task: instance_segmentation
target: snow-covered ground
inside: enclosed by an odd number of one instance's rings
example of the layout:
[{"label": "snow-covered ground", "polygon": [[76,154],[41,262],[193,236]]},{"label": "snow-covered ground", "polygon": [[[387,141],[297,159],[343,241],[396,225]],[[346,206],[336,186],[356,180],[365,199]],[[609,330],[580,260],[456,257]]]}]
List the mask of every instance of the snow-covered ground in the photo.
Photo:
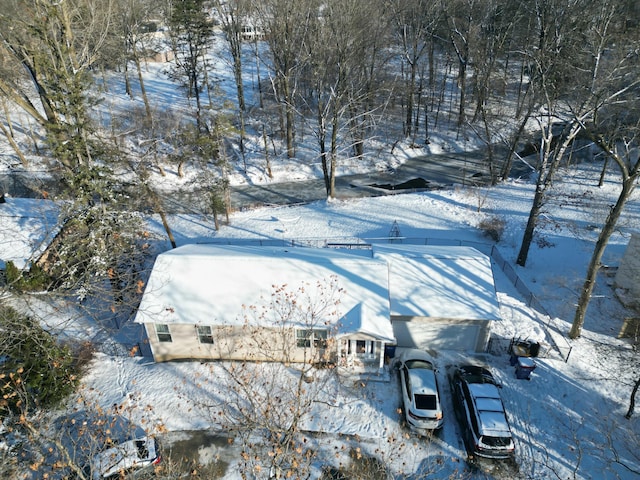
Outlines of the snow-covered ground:
[{"label": "snow-covered ground", "polygon": [[[493,324],[491,350],[486,356],[467,356],[457,352],[437,352],[442,384],[447,385],[447,367],[472,359],[488,364],[503,384],[502,393],[517,442],[518,460],[521,478],[632,478],[640,469],[638,415],[629,420],[624,419],[633,382],[638,374],[637,353],[628,341],[616,339],[624,317],[634,315],[623,308],[614,295],[611,277],[602,276],[589,310],[583,336],[571,342],[564,337],[572,321],[577,296],[597,231],[592,226],[616,193],[613,178],[602,188],[596,187],[598,165],[584,165],[572,172],[563,172],[563,181],[557,183],[526,267],[515,269],[520,278],[535,294],[551,317],[530,307],[498,265],[493,265],[503,321]],[[528,181],[511,181],[491,189],[460,189],[348,201],[317,202],[306,206],[265,208],[234,214],[229,225],[216,232],[209,218],[178,215],[170,220],[179,244],[239,239],[326,239],[356,237],[363,239],[387,237],[396,225],[402,237],[441,242],[475,242],[480,247],[490,243],[477,226],[484,217],[497,215],[507,223],[498,249],[512,267],[534,186]],[[335,434],[344,433],[365,439],[364,446],[383,453],[394,471],[414,474],[430,457],[443,460],[437,479],[466,470],[460,434],[452,411],[448,389],[444,389],[446,423],[440,438],[429,441],[412,436],[400,425],[398,385],[395,372],[391,369],[389,382],[368,382],[364,388],[313,414],[309,428]],[[217,428],[197,407],[213,393],[221,393],[215,379],[222,378],[215,363],[150,364],[147,359],[98,356],[84,384],[103,406],[126,403],[131,396],[150,421],[171,431]],[[506,350],[510,339],[519,336],[543,342],[543,352],[530,381],[516,379]],[[618,266],[631,232],[637,227],[637,204],[633,202],[606,254],[605,263]],[[588,202],[567,203],[574,198],[590,198]],[[476,208],[481,197],[483,206],[480,212]],[[155,218],[156,229],[161,233],[160,222]],[[550,336],[555,336],[559,352]]]},{"label": "snow-covered ground", "polygon": [[[479,227],[483,220],[500,219],[506,227],[496,248],[545,308],[532,308],[498,264],[493,264],[502,320],[493,325],[491,350],[486,355],[472,356],[450,351],[437,352],[442,385],[447,386],[447,368],[470,359],[488,364],[503,384],[502,393],[516,440],[519,472],[473,470],[467,465],[459,429],[453,414],[449,390],[443,388],[446,422],[441,435],[430,440],[414,436],[401,426],[399,389],[396,372],[390,368],[388,381],[361,381],[310,414],[305,428],[326,434],[316,440],[320,457],[327,462],[342,460],[333,453],[358,437],[361,449],[382,459],[397,476],[435,469],[428,478],[531,478],[628,479],[640,476],[640,413],[629,420],[624,419],[633,382],[640,374],[639,357],[629,341],[616,339],[624,318],[635,315],[620,304],[614,294],[611,277],[602,275],[591,303],[582,337],[569,342],[566,338],[593,245],[607,210],[617,196],[616,172],[611,169],[604,187],[597,187],[600,165],[584,164],[560,174],[544,212],[526,268],[513,267],[535,186],[528,180],[511,180],[493,188],[455,187],[447,190],[344,201],[323,201],[301,206],[267,207],[232,214],[231,223],[215,231],[212,218],[201,215],[175,215],[168,219],[177,243],[246,240],[308,240],[404,238],[436,243],[469,243],[483,249],[493,244]],[[126,409],[134,422],[158,433],[218,428],[215,419],[203,412],[202,404],[223,393],[222,372],[216,363],[189,362],[154,364],[147,358],[110,354],[115,348],[98,353],[83,381],[81,395],[108,410],[115,405]],[[75,306],[69,303],[51,311],[48,319],[68,324],[72,317],[77,334],[130,345],[141,339],[139,327],[129,324],[107,328],[73,312]],[[530,381],[516,379],[507,351],[508,342],[515,336],[542,341],[544,349]],[[640,210],[636,194],[605,254],[604,263],[615,268],[620,262],[631,234],[638,231]],[[152,100],[187,107],[178,90],[165,78],[160,65],[147,69],[147,90]],[[102,112],[125,111],[141,102],[128,99],[117,85],[111,88]],[[290,160],[272,158],[273,180],[290,179],[293,171],[305,171]],[[249,175],[233,175],[234,183],[268,181],[260,168],[249,169]],[[445,135],[432,137],[431,152],[456,148],[455,141]],[[155,178],[160,189],[188,182],[170,170],[168,176]],[[395,156],[386,155],[381,161],[388,166],[403,160],[402,156],[421,152],[399,147]],[[381,167],[379,155],[368,163],[353,164],[347,173]],[[161,237],[165,234],[159,218],[149,217],[149,228]],[[15,208],[34,209],[23,200],[8,198]],[[240,479],[237,468],[229,467],[225,479]],[[255,136],[255,159],[260,159],[260,136]],[[1,221],[20,231],[20,224],[0,217]],[[9,146],[1,146],[4,160],[12,156]],[[317,175],[318,168],[309,168],[303,176]],[[228,67],[223,62],[217,67],[228,76]],[[160,248],[170,248],[166,240]]]}]

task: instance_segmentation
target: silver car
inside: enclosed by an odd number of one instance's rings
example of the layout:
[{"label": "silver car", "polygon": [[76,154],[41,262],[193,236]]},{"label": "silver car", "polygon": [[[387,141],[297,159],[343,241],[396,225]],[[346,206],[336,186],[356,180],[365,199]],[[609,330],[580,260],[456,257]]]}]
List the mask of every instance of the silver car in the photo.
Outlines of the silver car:
[{"label": "silver car", "polygon": [[93,457],[90,467],[93,480],[98,480],[112,478],[118,478],[121,473],[138,472],[150,469],[161,462],[157,444],[154,438],[145,436],[124,442],[106,450],[101,452]]},{"label": "silver car", "polygon": [[404,352],[399,359],[399,369],[404,409],[406,420],[410,428],[420,434],[427,434],[434,430],[443,427],[443,413],[440,400],[440,395],[435,366],[431,356],[422,350],[411,349]]}]

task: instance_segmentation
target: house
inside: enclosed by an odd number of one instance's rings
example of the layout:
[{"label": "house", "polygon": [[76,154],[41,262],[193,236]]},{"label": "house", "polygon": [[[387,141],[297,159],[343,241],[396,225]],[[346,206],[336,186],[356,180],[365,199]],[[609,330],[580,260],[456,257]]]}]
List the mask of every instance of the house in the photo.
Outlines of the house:
[{"label": "house", "polygon": [[479,352],[487,350],[492,322],[500,320],[500,310],[495,288],[490,258],[476,249],[464,246],[438,246],[387,244],[373,244],[373,257],[387,262],[389,266],[390,306],[393,329],[398,346],[423,349],[438,350],[442,349]]},{"label": "house", "polygon": [[385,346],[482,351],[486,350],[492,321],[499,320],[499,307],[494,287],[490,259],[473,248],[375,244],[368,249],[349,250],[326,248],[221,245],[186,245],[158,255],[134,321],[144,325],[155,361],[181,359],[218,359],[295,362],[322,362],[379,368],[383,367]]},{"label": "house", "polygon": [[0,271],[6,269],[6,262],[12,262],[19,270],[28,270],[32,262],[36,260],[46,249],[59,230],[59,207],[52,200],[21,198],[14,198],[3,194],[4,201],[0,202],[0,223],[2,227],[0,231]]},{"label": "house", "polygon": [[219,359],[292,362],[328,362],[341,364],[383,367],[385,344],[395,343],[390,320],[387,264],[370,256],[355,255],[332,249],[239,246],[202,244],[184,246],[162,253],[157,257],[134,321],[144,324],[155,361],[183,359]]},{"label": "house", "polygon": [[639,283],[640,275],[640,234],[633,233],[630,239],[624,254],[615,273],[614,284],[616,294],[618,298],[625,306],[638,309],[640,306],[640,281]]}]

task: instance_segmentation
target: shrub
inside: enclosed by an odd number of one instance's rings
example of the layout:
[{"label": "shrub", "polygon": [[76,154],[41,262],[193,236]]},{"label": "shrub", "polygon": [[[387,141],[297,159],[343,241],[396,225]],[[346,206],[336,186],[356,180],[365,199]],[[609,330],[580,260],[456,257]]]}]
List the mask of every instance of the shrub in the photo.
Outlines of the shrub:
[{"label": "shrub", "polygon": [[9,261],[6,264],[5,276],[7,285],[18,291],[26,292],[27,291],[40,291],[48,289],[48,288],[51,283],[51,279],[47,273],[39,266],[34,263],[29,270],[30,271],[25,272],[17,268],[13,262]]},{"label": "shrub", "polygon": [[491,238],[494,242],[498,242],[502,237],[506,224],[506,222],[500,217],[493,216],[484,219],[479,223],[478,228],[482,230],[485,236]]},{"label": "shrub", "polygon": [[70,346],[59,344],[54,337],[42,329],[38,323],[31,318],[20,314],[10,307],[0,305],[0,331],[2,338],[0,345],[0,396],[0,412],[5,414],[10,412],[15,413],[36,407],[45,408],[55,406],[75,389],[78,379],[77,361]]}]

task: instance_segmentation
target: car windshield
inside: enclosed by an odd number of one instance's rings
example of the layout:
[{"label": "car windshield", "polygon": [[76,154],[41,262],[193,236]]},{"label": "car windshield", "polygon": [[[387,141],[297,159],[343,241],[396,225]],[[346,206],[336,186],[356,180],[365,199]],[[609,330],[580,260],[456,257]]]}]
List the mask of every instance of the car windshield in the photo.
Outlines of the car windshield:
[{"label": "car windshield", "polygon": [[491,374],[484,372],[477,371],[472,373],[465,373],[464,376],[465,381],[470,384],[495,384],[495,380]]},{"label": "car windshield", "polygon": [[437,407],[436,395],[431,395],[415,394],[414,396],[416,408],[422,410],[435,410]]},{"label": "car windshield", "polygon": [[138,457],[141,459],[147,459],[149,456],[149,452],[147,446],[147,442],[144,440],[138,440],[136,442],[135,441],[138,453]]},{"label": "car windshield", "polygon": [[486,436],[486,435],[482,437],[482,443],[492,447],[508,447],[511,442],[511,437],[502,437]]},{"label": "car windshield", "polygon": [[410,369],[417,369],[415,368],[433,370],[433,366],[430,362],[423,360],[415,359],[413,360],[409,360],[405,362],[405,365]]}]

